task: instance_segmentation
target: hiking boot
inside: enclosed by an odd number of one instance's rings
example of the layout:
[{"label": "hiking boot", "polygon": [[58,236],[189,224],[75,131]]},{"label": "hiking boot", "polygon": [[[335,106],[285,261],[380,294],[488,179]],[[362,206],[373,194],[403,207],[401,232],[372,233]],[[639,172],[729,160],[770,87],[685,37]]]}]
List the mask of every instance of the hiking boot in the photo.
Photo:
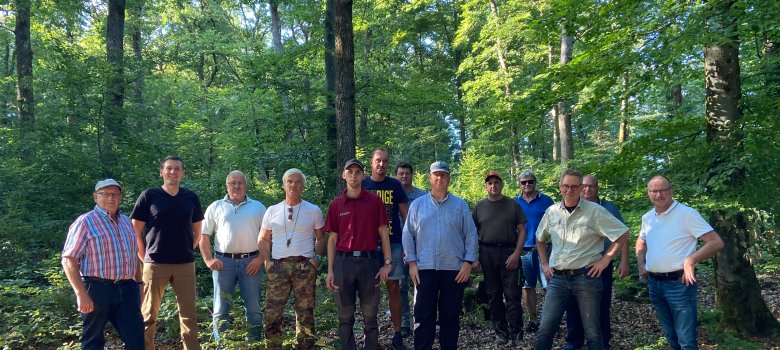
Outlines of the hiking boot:
[{"label": "hiking boot", "polygon": [[536,322],[532,321],[529,321],[527,325],[525,326],[524,331],[526,333],[533,333],[538,331],[539,327],[539,326]]},{"label": "hiking boot", "polygon": [[508,344],[508,340],[506,336],[502,334],[498,334],[500,335],[497,335],[497,339],[495,341],[495,345],[500,346]]},{"label": "hiking boot", "polygon": [[408,349],[405,346],[401,332],[398,332],[394,334],[392,341],[392,345],[394,350],[404,350]]}]

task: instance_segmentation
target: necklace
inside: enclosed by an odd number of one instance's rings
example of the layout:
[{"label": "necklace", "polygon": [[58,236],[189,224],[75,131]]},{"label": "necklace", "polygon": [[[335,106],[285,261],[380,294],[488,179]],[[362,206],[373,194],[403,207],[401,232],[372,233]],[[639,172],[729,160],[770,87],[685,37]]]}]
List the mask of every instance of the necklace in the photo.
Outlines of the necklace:
[{"label": "necklace", "polygon": [[295,216],[295,219],[293,227],[291,232],[287,230],[287,222],[289,221],[293,221],[293,214],[294,210],[293,206],[289,206],[288,209],[288,216],[286,221],[285,222],[285,228],[286,246],[289,248],[291,244],[292,236],[294,233],[295,228],[297,225],[298,218],[300,213],[300,207],[299,209]]}]

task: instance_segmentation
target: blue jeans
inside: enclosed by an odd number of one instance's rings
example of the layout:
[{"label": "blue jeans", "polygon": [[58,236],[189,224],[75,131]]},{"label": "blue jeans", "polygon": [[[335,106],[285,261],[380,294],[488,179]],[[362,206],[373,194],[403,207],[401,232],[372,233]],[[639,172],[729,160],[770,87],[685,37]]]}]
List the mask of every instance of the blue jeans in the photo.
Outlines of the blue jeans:
[{"label": "blue jeans", "polygon": [[255,256],[238,259],[216,255],[215,257],[222,261],[224,267],[219,271],[212,271],[212,277],[214,286],[213,311],[213,337],[218,343],[220,339],[220,333],[229,329],[231,321],[230,316],[230,310],[235,298],[235,287],[238,282],[241,297],[244,307],[250,341],[261,341],[262,321],[262,314],[259,301],[260,297],[262,268],[252,277],[245,272],[247,266]]},{"label": "blue jeans", "polygon": [[[603,288],[600,309],[600,324],[602,335],[604,349],[610,349],[609,343],[612,337],[610,323],[610,314],[612,293],[613,277],[613,264],[611,261],[608,266],[601,272],[601,277]],[[566,310],[567,326],[567,330],[566,343],[578,349],[584,344],[584,331],[578,306],[576,302],[571,301]]]},{"label": "blue jeans", "polygon": [[548,350],[552,348],[553,341],[558,329],[567,306],[571,299],[575,299],[578,304],[589,350],[602,350],[602,338],[599,319],[602,289],[602,283],[601,278],[590,277],[585,273],[569,276],[555,274],[548,284],[547,291],[543,306],[539,331],[537,333],[535,349],[540,350]]},{"label": "blue jeans", "polygon": [[416,326],[414,333],[414,350],[431,350],[436,336],[437,312],[438,314],[440,350],[456,350],[458,340],[462,303],[465,287],[468,282],[456,283],[455,278],[459,271],[439,270],[419,270],[420,283],[416,286],[417,292],[415,297],[414,314]]},{"label": "blue jeans", "polygon": [[697,284],[685,285],[680,279],[664,280],[649,277],[648,282],[650,298],[668,342],[673,349],[698,349],[697,340]]},{"label": "blue jeans", "polygon": [[[524,249],[524,251],[521,256],[521,266],[523,282],[522,289],[532,289],[536,288],[537,280],[541,287],[546,289],[548,282],[547,278],[541,270],[540,259],[537,251],[535,248],[529,251]],[[551,250],[551,245],[547,244],[548,252]]]},{"label": "blue jeans", "polygon": [[140,308],[140,287],[134,280],[118,285],[108,281],[101,281],[85,278],[83,282],[94,305],[94,310],[89,313],[80,313],[83,323],[82,348],[87,350],[96,349],[103,350],[105,342],[104,334],[106,323],[111,322],[128,350],[144,350],[144,326]]}]

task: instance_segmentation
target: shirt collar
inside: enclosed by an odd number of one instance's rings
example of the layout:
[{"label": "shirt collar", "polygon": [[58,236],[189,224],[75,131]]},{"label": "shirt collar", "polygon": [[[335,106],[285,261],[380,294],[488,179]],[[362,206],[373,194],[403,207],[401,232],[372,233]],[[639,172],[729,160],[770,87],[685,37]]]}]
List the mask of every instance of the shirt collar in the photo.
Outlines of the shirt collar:
[{"label": "shirt collar", "polygon": [[[239,203],[235,206],[239,206],[245,204],[249,201],[250,201],[250,197],[247,195],[245,195],[245,200],[240,203]],[[230,204],[232,204],[234,203],[230,200],[229,195],[226,194],[224,198],[222,199],[226,202]]]},{"label": "shirt collar", "polygon": [[669,208],[665,211],[664,212],[659,214],[655,209],[656,208],[653,208],[653,212],[654,212],[656,216],[665,216],[669,214],[676,208],[679,203],[677,201],[673,201]]},{"label": "shirt collar", "polygon": [[[94,210],[102,214],[102,215],[110,218],[111,217],[109,212],[105,209],[96,204],[94,207]],[[117,213],[117,218],[120,214],[121,212],[118,208]]]}]

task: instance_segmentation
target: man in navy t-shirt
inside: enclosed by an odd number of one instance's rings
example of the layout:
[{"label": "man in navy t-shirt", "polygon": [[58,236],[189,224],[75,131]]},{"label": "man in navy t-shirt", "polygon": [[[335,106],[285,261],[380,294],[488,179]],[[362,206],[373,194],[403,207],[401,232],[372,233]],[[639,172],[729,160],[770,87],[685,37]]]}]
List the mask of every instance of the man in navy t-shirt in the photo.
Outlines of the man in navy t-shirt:
[{"label": "man in navy t-shirt", "polygon": [[401,334],[401,313],[400,290],[400,281],[405,280],[402,239],[402,222],[405,221],[409,205],[405,190],[398,180],[386,176],[389,163],[389,155],[386,149],[378,148],[372,153],[371,164],[372,171],[371,176],[364,179],[362,184],[363,188],[378,195],[384,204],[390,224],[390,241],[392,256],[392,267],[386,282],[392,322],[394,328],[393,349],[405,349]]}]

